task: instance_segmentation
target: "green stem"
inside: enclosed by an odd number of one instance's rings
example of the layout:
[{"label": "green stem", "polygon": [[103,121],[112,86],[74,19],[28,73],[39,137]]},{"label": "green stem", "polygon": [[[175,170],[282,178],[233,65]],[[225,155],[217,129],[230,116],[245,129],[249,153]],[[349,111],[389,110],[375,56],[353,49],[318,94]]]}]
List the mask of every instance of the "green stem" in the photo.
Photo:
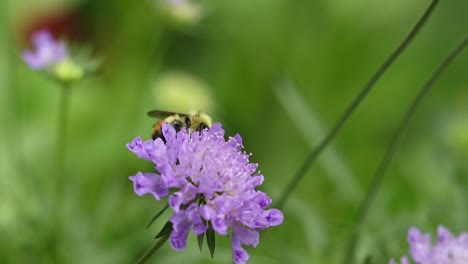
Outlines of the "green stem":
[{"label": "green stem", "polygon": [[319,144],[310,154],[285,188],[275,207],[281,209],[283,208],[286,201],[310,168],[318,158],[322,152],[333,139],[352,114],[375,85],[376,83],[386,71],[400,55],[414,38],[423,26],[439,1],[440,0],[433,0],[423,15],[418,21],[411,31],[395,50],[377,70],[361,90],[342,115],[332,129]]},{"label": "green stem", "polygon": [[158,240],[152,247],[147,250],[144,254],[137,262],[137,264],[143,264],[147,262],[160,248],[168,239],[170,235],[166,235]]},{"label": "green stem", "polygon": [[352,263],[356,246],[359,239],[359,234],[365,221],[366,217],[380,187],[384,178],[385,173],[396,152],[398,144],[402,137],[411,119],[422,101],[433,86],[433,85],[450,63],[461,53],[468,43],[468,34],[449,54],[430,77],[420,90],[405,113],[388,145],[385,153],[373,177],[370,188],[364,200],[359,209],[351,235],[347,245],[347,250],[342,263]]},{"label": "green stem", "polygon": [[63,199],[63,194],[65,182],[66,175],[65,174],[65,166],[66,148],[67,130],[69,114],[69,105],[71,89],[68,85],[64,85],[61,89],[60,108],[59,106],[57,133],[57,166],[58,170],[57,181],[57,188],[58,198]]},{"label": "green stem", "polygon": [[69,116],[70,94],[71,90],[68,84],[62,84],[61,91],[57,124],[56,159],[56,166],[57,170],[56,174],[55,199],[55,227],[54,252],[56,263],[61,263],[60,245],[64,236],[64,221],[65,197],[64,197],[67,177],[65,168],[66,154],[66,150],[67,128]]}]

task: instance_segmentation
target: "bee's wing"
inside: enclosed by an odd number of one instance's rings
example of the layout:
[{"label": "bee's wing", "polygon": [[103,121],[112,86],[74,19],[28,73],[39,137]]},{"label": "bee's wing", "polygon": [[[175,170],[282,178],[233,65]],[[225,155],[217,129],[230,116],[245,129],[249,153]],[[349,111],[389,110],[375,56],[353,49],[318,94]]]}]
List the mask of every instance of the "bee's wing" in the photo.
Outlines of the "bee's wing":
[{"label": "bee's wing", "polygon": [[157,110],[154,110],[147,112],[147,115],[151,117],[154,117],[162,119],[166,118],[166,117],[178,114],[180,116],[186,116],[189,114],[185,114],[173,112],[167,111]]}]

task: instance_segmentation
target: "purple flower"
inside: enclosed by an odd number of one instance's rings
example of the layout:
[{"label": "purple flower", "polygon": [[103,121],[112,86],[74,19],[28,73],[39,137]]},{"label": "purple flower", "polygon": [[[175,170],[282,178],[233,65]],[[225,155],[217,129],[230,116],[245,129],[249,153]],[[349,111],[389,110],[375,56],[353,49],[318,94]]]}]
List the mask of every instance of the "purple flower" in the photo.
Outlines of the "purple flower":
[{"label": "purple flower", "polygon": [[[461,264],[468,263],[468,233],[462,233],[457,237],[452,235],[448,229],[443,226],[439,226],[437,232],[437,239],[435,245],[432,247],[430,234],[424,234],[420,232],[420,230],[415,227],[411,227],[408,232],[408,240],[410,247],[410,255],[416,264]],[[401,264],[410,264],[409,260],[406,256],[401,259]],[[389,264],[396,264],[395,260],[391,260]]]},{"label": "purple flower", "polygon": [[210,228],[224,236],[231,234],[234,263],[245,263],[250,257],[242,245],[258,246],[259,240],[259,230],[281,224],[283,220],[283,213],[277,209],[266,209],[271,203],[271,199],[264,193],[254,189],[262,184],[264,177],[257,171],[257,164],[249,163],[249,155],[242,151],[242,140],[240,136],[231,137],[226,141],[224,137],[224,131],[218,122],[209,129],[198,132],[188,133],[185,129],[178,132],[169,124],[163,124],[162,130],[166,143],[161,139],[143,141],[138,137],[126,146],[140,158],[151,161],[155,164],[156,173],[138,173],[130,178],[134,183],[135,192],[139,195],[150,194],[158,200],[165,196],[169,195],[168,204],[174,212],[170,219],[173,228],[170,237],[170,244],[174,250],[183,250],[186,246],[186,240],[190,230],[196,235],[203,235]]},{"label": "purple flower", "polygon": [[47,31],[37,31],[32,37],[33,45],[35,49],[34,51],[23,51],[23,58],[30,67],[34,69],[42,69],[51,66],[55,65],[60,62],[68,56],[66,48],[63,42],[58,41],[54,39],[52,35]]}]

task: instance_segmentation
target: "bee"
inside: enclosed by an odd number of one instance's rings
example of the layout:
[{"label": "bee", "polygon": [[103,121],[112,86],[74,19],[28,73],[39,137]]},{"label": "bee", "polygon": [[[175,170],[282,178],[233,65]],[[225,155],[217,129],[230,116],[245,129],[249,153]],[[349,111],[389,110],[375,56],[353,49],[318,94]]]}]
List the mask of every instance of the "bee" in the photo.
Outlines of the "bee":
[{"label": "bee", "polygon": [[161,120],[153,126],[153,129],[151,135],[153,140],[160,138],[165,142],[166,141],[162,133],[162,124],[167,123],[174,127],[177,132],[184,128],[188,129],[190,131],[198,131],[212,127],[212,121],[211,117],[206,114],[198,112],[193,112],[189,114],[185,114],[165,111],[157,110],[152,110],[147,113],[148,116],[153,117],[160,118]]}]

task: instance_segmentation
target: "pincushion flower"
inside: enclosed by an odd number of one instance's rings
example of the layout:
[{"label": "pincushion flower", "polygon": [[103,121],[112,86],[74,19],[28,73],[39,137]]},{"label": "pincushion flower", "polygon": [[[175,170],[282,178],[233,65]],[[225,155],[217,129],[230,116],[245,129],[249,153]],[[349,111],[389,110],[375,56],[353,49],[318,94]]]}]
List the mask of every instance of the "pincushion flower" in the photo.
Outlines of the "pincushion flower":
[{"label": "pincushion flower", "polygon": [[54,66],[63,60],[68,56],[68,52],[63,42],[54,39],[54,38],[47,30],[43,30],[37,32],[33,34],[32,39],[32,43],[34,47],[35,51],[23,51],[23,58],[30,67],[34,69],[42,69]]},{"label": "pincushion flower", "polygon": [[67,86],[82,79],[86,71],[90,72],[91,68],[86,69],[87,64],[92,65],[85,59],[85,63],[81,62],[79,65],[70,55],[64,42],[57,40],[46,30],[42,30],[33,34],[32,39],[33,45],[35,49],[34,51],[24,51],[22,55],[24,60],[32,69],[39,70],[43,70]]},{"label": "pincushion flower", "polygon": [[283,213],[277,209],[266,209],[271,203],[271,199],[263,192],[254,189],[262,184],[264,177],[257,170],[257,164],[249,163],[249,155],[242,151],[242,140],[240,136],[231,137],[226,141],[224,137],[224,131],[219,123],[215,124],[210,128],[199,132],[189,132],[184,129],[178,132],[169,124],[164,123],[162,129],[165,140],[161,139],[143,141],[139,136],[126,146],[140,158],[153,162],[157,172],[149,173],[140,172],[129,178],[133,181],[136,194],[140,195],[151,194],[157,201],[168,195],[168,204],[173,213],[168,222],[171,226],[169,235],[170,243],[173,249],[179,251],[184,249],[190,230],[199,237],[208,236],[213,231],[226,237],[230,232],[233,254],[233,262],[238,263],[245,263],[250,257],[242,245],[258,246],[259,240],[259,230],[281,224],[283,220]]},{"label": "pincushion flower", "polygon": [[[434,246],[433,244],[432,246],[430,234],[425,234],[415,227],[410,227],[408,234],[408,242],[410,246],[410,254],[415,264],[464,264],[468,263],[468,233],[462,233],[458,236],[453,236],[449,230],[449,229],[443,226],[439,226],[437,232],[437,238]],[[407,264],[411,263],[408,257],[402,257],[400,263],[403,264]],[[395,260],[391,260],[389,264],[396,264]]]}]

